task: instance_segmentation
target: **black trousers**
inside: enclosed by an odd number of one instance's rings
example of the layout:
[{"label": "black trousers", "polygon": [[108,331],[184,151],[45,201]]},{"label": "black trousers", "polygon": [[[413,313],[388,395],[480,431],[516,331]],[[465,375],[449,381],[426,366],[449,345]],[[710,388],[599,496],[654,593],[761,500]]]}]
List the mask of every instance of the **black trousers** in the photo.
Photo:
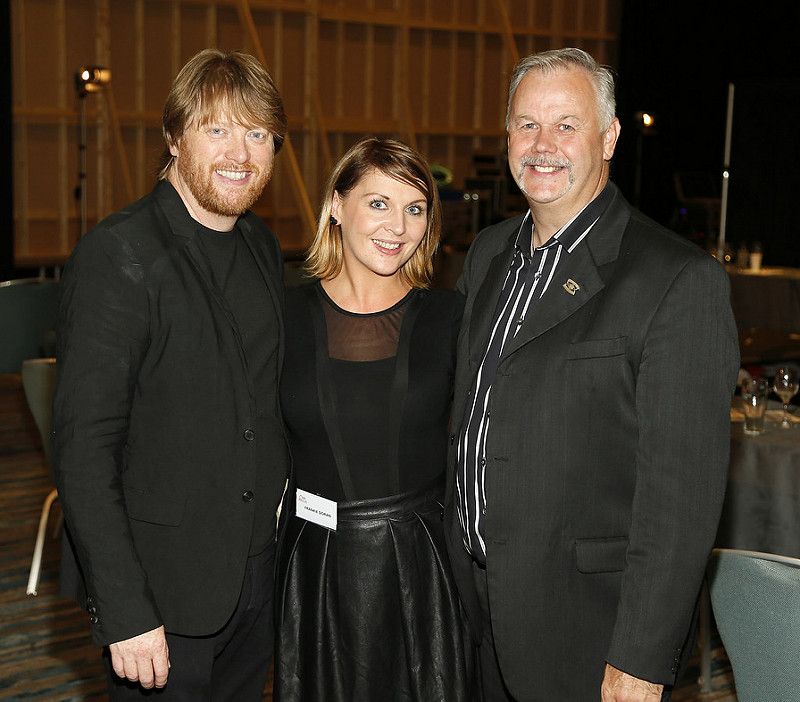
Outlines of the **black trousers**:
[{"label": "black trousers", "polygon": [[109,685],[109,700],[122,702],[150,697],[165,702],[236,702],[261,701],[274,646],[273,603],[275,547],[271,546],[260,554],[249,558],[239,600],[232,616],[222,629],[212,635],[195,637],[177,635],[168,632],[166,636],[171,666],[166,686],[160,689],[144,690],[139,685],[117,677],[111,666],[108,648],[104,653]]}]

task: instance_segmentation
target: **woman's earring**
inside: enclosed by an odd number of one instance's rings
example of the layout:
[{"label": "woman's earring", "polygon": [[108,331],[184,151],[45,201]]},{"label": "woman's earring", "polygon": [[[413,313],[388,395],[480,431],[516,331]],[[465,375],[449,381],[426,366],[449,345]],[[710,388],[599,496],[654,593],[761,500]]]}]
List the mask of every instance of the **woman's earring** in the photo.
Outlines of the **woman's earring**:
[{"label": "woman's earring", "polygon": [[338,225],[338,222],[335,217],[331,216],[330,217],[330,224],[333,228],[334,227]]}]

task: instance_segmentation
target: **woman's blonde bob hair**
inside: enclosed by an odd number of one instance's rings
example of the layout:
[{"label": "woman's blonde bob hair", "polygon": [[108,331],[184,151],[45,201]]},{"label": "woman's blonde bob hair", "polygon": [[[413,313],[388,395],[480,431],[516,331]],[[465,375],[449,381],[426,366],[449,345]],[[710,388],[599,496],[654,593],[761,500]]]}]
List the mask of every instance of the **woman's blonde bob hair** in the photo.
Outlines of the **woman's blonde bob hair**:
[{"label": "woman's blonde bob hair", "polygon": [[305,269],[309,275],[324,280],[332,279],[341,272],[343,260],[341,230],[339,224],[332,223],[332,203],[335,192],[342,198],[346,197],[365,175],[375,171],[419,189],[426,198],[427,225],[425,233],[415,252],[399,271],[402,280],[413,288],[429,288],[433,270],[433,258],[439,243],[441,232],[441,208],[437,188],[429,167],[423,157],[409,146],[395,140],[369,137],[352,146],[336,165],[326,185],[316,234],[308,252]]},{"label": "woman's blonde bob hair", "polygon": [[272,135],[275,155],[281,149],[287,130],[287,121],[281,97],[270,75],[255,57],[241,52],[225,53],[216,49],[205,49],[193,56],[184,66],[175,78],[164,106],[162,118],[162,131],[166,145],[159,162],[158,179],[166,179],[174,163],[170,147],[178,143],[186,130],[193,126],[200,127],[219,117],[221,112],[228,112],[231,118],[248,127],[266,127]]}]

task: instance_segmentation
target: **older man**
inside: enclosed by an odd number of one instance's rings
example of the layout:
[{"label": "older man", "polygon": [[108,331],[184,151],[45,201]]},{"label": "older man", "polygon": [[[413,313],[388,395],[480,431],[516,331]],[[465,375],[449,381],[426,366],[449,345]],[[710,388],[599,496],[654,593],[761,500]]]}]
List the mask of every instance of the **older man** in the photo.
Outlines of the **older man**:
[{"label": "older man", "polygon": [[282,264],[277,240],[249,210],[268,182],[287,127],[282,101],[269,75],[252,56],[208,50],[193,57],[175,78],[164,109],[163,129],[166,145],[158,184],[148,196],[101,222],[79,242],[64,272],[58,344],[59,379],[55,402],[56,480],[85,583],[93,639],[107,650],[111,699],[138,698],[146,688],[163,688],[160,698],[172,700],[260,700],[273,648],[272,597],[276,510],[289,464],[276,393],[282,350]]},{"label": "older man", "polygon": [[530,207],[529,213],[482,231],[469,252],[459,287],[467,296],[456,383],[449,492],[450,546],[455,570],[479,646],[484,699],[529,701],[658,700],[674,683],[689,631],[707,556],[713,542],[725,486],[729,435],[729,405],[738,365],[737,337],[729,305],[726,273],[710,256],[634,211],[609,179],[609,165],[620,132],[611,73],[580,49],[564,49],[527,56],[516,68],[511,83],[507,119],[509,166]]}]

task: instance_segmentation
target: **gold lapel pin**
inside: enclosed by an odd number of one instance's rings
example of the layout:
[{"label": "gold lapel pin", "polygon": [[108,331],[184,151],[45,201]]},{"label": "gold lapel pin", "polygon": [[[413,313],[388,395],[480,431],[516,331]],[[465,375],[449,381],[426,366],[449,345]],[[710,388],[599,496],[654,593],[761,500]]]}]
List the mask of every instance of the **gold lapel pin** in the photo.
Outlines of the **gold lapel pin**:
[{"label": "gold lapel pin", "polygon": [[571,279],[567,279],[567,280],[562,286],[565,291],[571,295],[575,295],[578,290],[580,290],[580,285]]}]

